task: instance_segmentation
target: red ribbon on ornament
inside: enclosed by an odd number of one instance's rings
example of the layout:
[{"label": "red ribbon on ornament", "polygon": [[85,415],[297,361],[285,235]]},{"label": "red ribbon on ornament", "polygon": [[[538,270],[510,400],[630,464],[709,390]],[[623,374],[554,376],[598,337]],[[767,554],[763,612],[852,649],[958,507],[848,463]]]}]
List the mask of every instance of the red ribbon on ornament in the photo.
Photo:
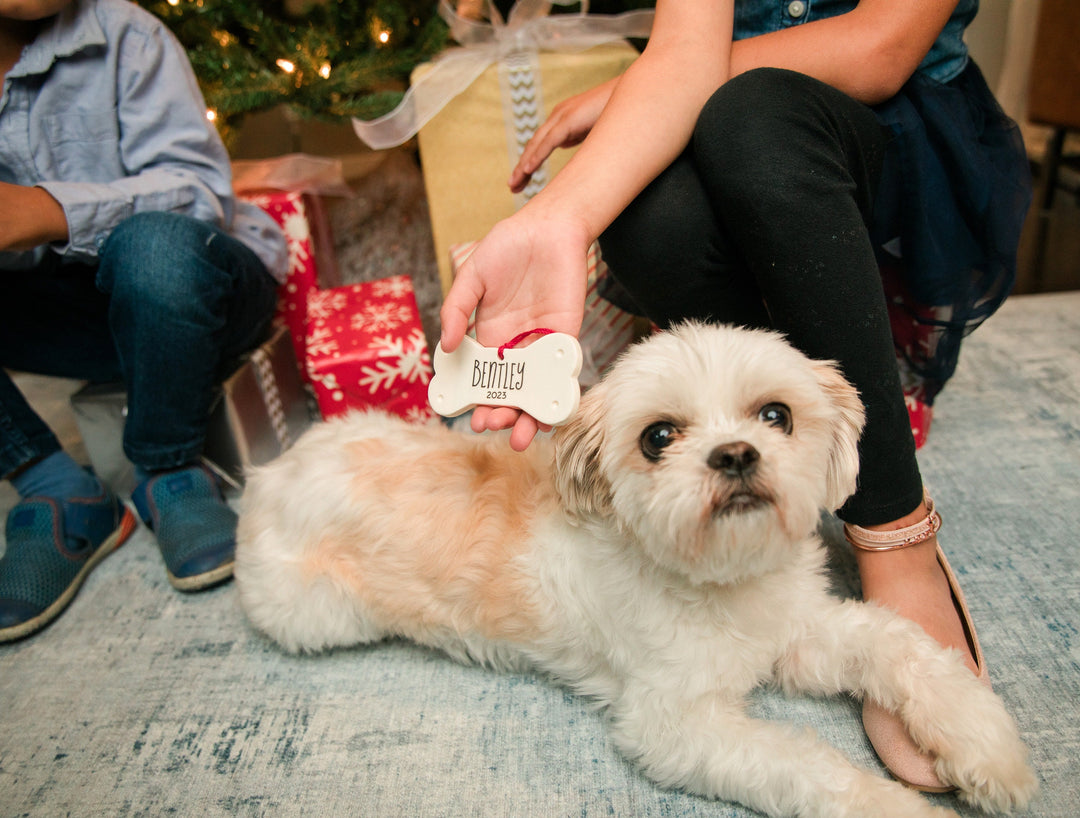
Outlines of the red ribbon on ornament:
[{"label": "red ribbon on ornament", "polygon": [[501,361],[504,357],[504,351],[509,348],[513,348],[524,339],[534,334],[545,335],[555,332],[555,330],[544,328],[536,328],[519,334],[509,341],[503,344],[498,347],[498,357]]}]

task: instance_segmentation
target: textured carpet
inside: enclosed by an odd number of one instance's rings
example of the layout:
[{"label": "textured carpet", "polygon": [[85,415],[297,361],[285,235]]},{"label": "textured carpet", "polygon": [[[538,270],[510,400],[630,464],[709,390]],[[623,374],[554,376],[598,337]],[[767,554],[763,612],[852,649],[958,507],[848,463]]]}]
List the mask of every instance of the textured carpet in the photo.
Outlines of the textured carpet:
[{"label": "textured carpet", "polygon": [[[750,816],[744,808],[656,788],[619,757],[605,736],[602,714],[543,679],[464,667],[431,652],[397,642],[303,659],[283,654],[247,626],[230,585],[200,595],[184,596],[169,588],[153,539],[143,530],[93,573],[67,613],[41,635],[0,649],[0,816],[108,815],[297,816]],[[996,687],[1020,724],[1042,782],[1042,794],[1027,814],[1041,818],[1071,818],[1080,812],[1080,579],[1076,534],[1080,527],[1080,293],[1016,297],[968,341],[957,375],[939,400],[934,427],[919,460],[946,520],[942,538],[968,598]],[[434,263],[418,243],[427,229],[405,171],[389,186],[395,193],[333,209],[340,257],[352,275],[404,272]],[[857,705],[848,699],[794,700],[764,690],[751,703],[756,715],[809,724],[858,764],[881,770],[860,728]],[[834,523],[827,524],[838,595],[858,593],[853,561]],[[35,382],[40,397],[62,408],[57,386]],[[398,245],[374,238],[387,223],[397,223]],[[934,800],[957,807],[951,795]]]},{"label": "textured carpet", "polygon": [[440,323],[438,313],[443,301],[422,174],[415,152],[401,149],[387,152],[382,163],[362,177],[350,182],[355,196],[348,198],[332,197],[327,200],[335,253],[342,283],[358,283],[392,275],[407,274],[411,276],[426,336],[431,350],[438,339]]}]

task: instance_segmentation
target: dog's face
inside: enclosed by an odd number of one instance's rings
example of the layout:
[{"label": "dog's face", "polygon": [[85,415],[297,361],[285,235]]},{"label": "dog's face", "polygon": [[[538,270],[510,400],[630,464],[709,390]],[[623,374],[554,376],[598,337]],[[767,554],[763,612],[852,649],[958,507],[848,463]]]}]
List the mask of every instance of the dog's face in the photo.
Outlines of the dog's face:
[{"label": "dog's face", "polygon": [[775,334],[688,322],[630,348],[602,381],[585,395],[579,413],[555,434],[557,483],[564,503],[571,512],[617,526],[658,563],[695,581],[735,582],[771,569],[789,558],[791,545],[807,537],[816,527],[821,509],[835,509],[854,491],[858,467],[857,444],[865,415],[856,393],[831,363],[810,361]]}]

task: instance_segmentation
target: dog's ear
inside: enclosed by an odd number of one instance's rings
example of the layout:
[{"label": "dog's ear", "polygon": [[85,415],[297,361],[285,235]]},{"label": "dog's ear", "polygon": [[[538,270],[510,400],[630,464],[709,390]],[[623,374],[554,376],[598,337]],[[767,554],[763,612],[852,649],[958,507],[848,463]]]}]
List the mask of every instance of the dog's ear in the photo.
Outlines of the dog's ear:
[{"label": "dog's ear", "polygon": [[566,424],[556,429],[554,434],[555,452],[555,484],[565,508],[577,517],[605,513],[610,509],[610,486],[600,469],[599,458],[604,436],[603,426],[604,396],[607,390],[605,382],[601,382],[590,389],[583,397],[577,411]]},{"label": "dog's ear", "polygon": [[827,478],[827,502],[830,511],[839,508],[856,489],[859,464],[858,444],[865,419],[864,408],[856,390],[842,375],[834,363],[819,361],[814,363],[815,373],[822,388],[835,410],[835,417],[831,431],[833,440],[830,448]]}]

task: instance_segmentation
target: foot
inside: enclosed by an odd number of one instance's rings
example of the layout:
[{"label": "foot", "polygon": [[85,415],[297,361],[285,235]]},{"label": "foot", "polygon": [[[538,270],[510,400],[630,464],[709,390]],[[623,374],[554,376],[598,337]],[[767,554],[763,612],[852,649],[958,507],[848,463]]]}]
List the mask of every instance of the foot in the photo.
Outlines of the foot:
[{"label": "foot", "polygon": [[100,492],[97,496],[69,498],[61,501],[43,495],[25,498],[10,510],[6,525],[6,551],[0,563],[0,643],[25,637],[48,625],[67,607],[92,569],[128,537],[136,525],[133,515],[106,489],[99,484]]},{"label": "foot", "polygon": [[[919,625],[942,646],[958,650],[969,668],[976,676],[980,672],[944,571],[937,557],[938,539],[934,536],[919,544],[891,551],[875,552],[856,549],[855,553],[865,600],[878,602]],[[866,528],[883,531],[905,527],[926,517],[926,507],[921,503],[917,511],[891,524]]]},{"label": "foot", "polygon": [[[918,625],[941,646],[957,650],[968,668],[978,677],[985,672],[977,663],[973,632],[969,634],[958,607],[964,603],[954,593],[939,555],[936,535],[920,543],[889,551],[867,551],[857,547],[855,552],[863,587],[863,598],[889,608]],[[863,705],[863,722],[865,731],[881,760],[897,779],[911,787],[928,792],[945,792],[954,788],[941,780],[935,771],[935,758],[921,750],[909,736],[899,716],[888,711],[868,698]],[[907,527],[926,518],[927,510],[923,504],[910,515],[889,525],[870,527],[872,531],[887,531]]]},{"label": "foot", "polygon": [[152,474],[138,484],[131,497],[141,518],[156,535],[159,547],[166,564],[168,579],[175,588],[184,591],[202,590],[230,578],[233,571],[237,514],[227,505],[218,481],[210,471],[200,464]]}]

